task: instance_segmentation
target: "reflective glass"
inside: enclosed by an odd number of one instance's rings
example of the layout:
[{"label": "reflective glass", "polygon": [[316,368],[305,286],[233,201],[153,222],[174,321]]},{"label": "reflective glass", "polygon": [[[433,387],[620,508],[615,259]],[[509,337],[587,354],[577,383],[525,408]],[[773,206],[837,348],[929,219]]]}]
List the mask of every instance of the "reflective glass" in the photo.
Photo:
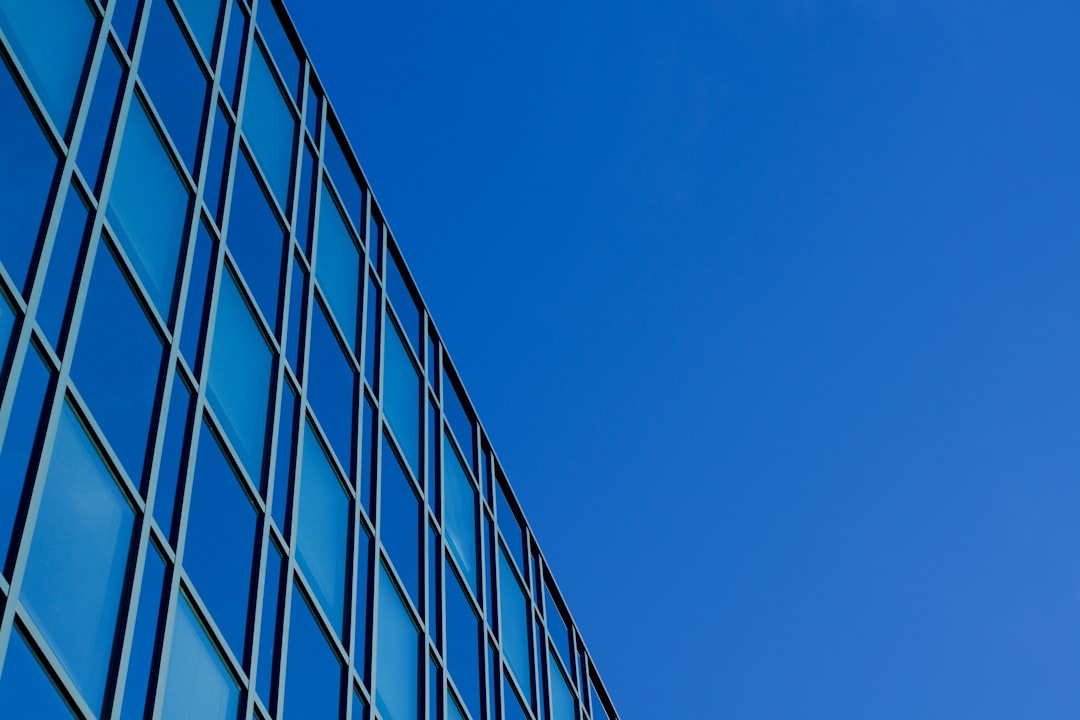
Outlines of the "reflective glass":
[{"label": "reflective glass", "polygon": [[61,694],[55,681],[37,654],[31,650],[21,630],[17,628],[12,632],[0,681],[0,707],[13,718],[32,718],[36,720],[68,720],[76,717]]},{"label": "reflective glass", "polygon": [[288,320],[286,329],[285,348],[286,358],[290,366],[299,377],[303,371],[300,364],[304,330],[304,323],[307,281],[307,273],[297,258],[293,257],[291,270]]},{"label": "reflective glass", "polygon": [[66,128],[83,72],[95,24],[94,14],[85,0],[0,0],[0,25],[58,128],[63,132]]},{"label": "reflective glass", "polygon": [[295,119],[271,70],[264,52],[257,42],[250,55],[245,109],[242,126],[261,168],[266,175],[269,185],[282,208],[288,207],[295,127]]},{"label": "reflective glass", "polygon": [[170,542],[175,542],[174,530],[177,501],[177,493],[185,463],[191,436],[187,426],[192,404],[192,392],[180,372],[174,372],[163,446],[157,481],[157,487],[153,509],[154,518]]},{"label": "reflective glass", "polygon": [[162,720],[235,720],[239,709],[240,692],[236,681],[226,665],[220,651],[209,636],[207,629],[198,618],[186,597],[182,597],[178,604],[174,626],[161,714]]},{"label": "reflective glass", "polygon": [[48,263],[46,278],[36,315],[37,322],[55,349],[61,349],[60,336],[66,317],[70,297],[75,287],[77,267],[88,231],[89,212],[81,194],[73,185],[69,185],[61,217]]},{"label": "reflective glass", "polygon": [[575,720],[576,716],[575,700],[569,682],[556,661],[553,655],[549,653],[549,679],[551,695],[551,707],[550,720]]},{"label": "reflective glass", "polygon": [[65,404],[59,419],[52,454],[30,550],[20,600],[91,708],[98,712],[102,706],[108,678],[134,518],[132,509],[71,406]]},{"label": "reflective glass", "polygon": [[316,597],[340,638],[345,621],[345,595],[350,513],[349,498],[321,443],[310,424],[306,422],[302,465],[297,536],[297,561]]},{"label": "reflective glass", "polygon": [[330,122],[329,126],[331,131],[327,136],[324,151],[324,161],[338,195],[341,199],[347,216],[351,219],[354,226],[360,229],[363,207],[363,193],[352,164],[347,161],[345,151],[347,144],[334,123]]},{"label": "reflective glass", "polygon": [[189,172],[194,176],[199,145],[200,129],[208,83],[173,13],[166,2],[156,2],[151,5],[149,22],[137,71],[153,103]]},{"label": "reflective glass", "polygon": [[234,0],[231,4],[228,22],[228,29],[224,55],[220,72],[221,86],[221,91],[226,97],[231,107],[236,108],[239,90],[239,66],[241,53],[246,37],[247,14],[241,7],[240,0]]},{"label": "reflective glass", "polygon": [[180,7],[205,57],[212,63],[213,48],[221,6],[221,0],[177,0]]},{"label": "reflective glass", "polygon": [[382,468],[380,496],[379,532],[382,543],[388,551],[395,568],[415,606],[420,607],[421,534],[422,530],[421,505],[396,453],[389,442],[384,439],[382,447]]},{"label": "reflective glass", "polygon": [[476,500],[476,492],[463,466],[460,458],[448,439],[444,439],[443,456],[444,478],[444,513],[445,531],[448,547],[464,573],[470,587],[474,589],[478,586],[476,526],[477,521]]},{"label": "reflective glass", "polygon": [[136,16],[141,0],[113,0],[114,8],[112,22],[114,29],[122,42],[126,51],[132,43]]},{"label": "reflective glass", "polygon": [[366,720],[368,716],[366,704],[360,695],[358,690],[354,686],[352,713],[351,717],[355,720]]},{"label": "reflective glass", "polygon": [[377,392],[376,363],[376,348],[379,335],[377,320],[381,316],[380,308],[379,289],[370,275],[367,280],[366,301],[366,317],[364,327],[364,376],[368,385],[372,390]]},{"label": "reflective glass", "polygon": [[165,562],[152,541],[145,560],[134,633],[129,661],[121,714],[121,720],[144,718],[150,714],[147,699],[151,671],[154,661],[154,650],[163,598],[165,571]]},{"label": "reflective glass", "polygon": [[236,169],[226,245],[236,260],[238,267],[270,327],[277,330],[277,310],[282,271],[285,233],[244,151],[239,153]]},{"label": "reflective glass", "polygon": [[517,578],[508,558],[500,546],[499,553],[499,589],[502,648],[512,671],[520,686],[528,687],[530,683],[531,671],[529,640],[529,608],[525,593]]},{"label": "reflective glass", "polygon": [[382,391],[384,412],[396,439],[400,443],[404,456],[414,473],[419,476],[420,467],[421,417],[421,403],[422,381],[415,365],[394,322],[386,322],[384,334],[383,387]]},{"label": "reflective glass", "polygon": [[[25,285],[30,265],[57,164],[55,153],[9,72],[7,64],[0,62],[0,132],[6,138],[18,138],[18,142],[0,142],[0,168],[19,168],[18,172],[0,172],[0,217],[4,218],[0,231],[0,261],[19,288]],[[36,8],[36,3],[23,3],[16,0],[0,0],[0,8],[19,7]]]},{"label": "reflective glass", "polygon": [[525,709],[525,705],[511,685],[508,678],[504,678],[503,689],[503,708],[504,706],[503,720],[528,720],[528,716]]},{"label": "reflective glass", "polygon": [[361,275],[361,256],[351,233],[347,228],[339,209],[324,185],[319,208],[318,242],[317,251],[318,255],[315,266],[315,277],[327,298],[331,309],[346,337],[350,348],[356,347],[359,300],[359,279]]},{"label": "reflective glass", "polygon": [[560,607],[555,602],[551,589],[545,584],[544,592],[546,604],[546,612],[545,616],[549,632],[555,642],[559,653],[568,667],[573,656],[572,641],[568,623]]},{"label": "reflective glass", "polygon": [[230,272],[221,282],[208,379],[208,398],[250,477],[258,480],[262,472],[272,366],[272,352]]},{"label": "reflective glass", "polygon": [[99,190],[105,164],[105,148],[110,132],[113,118],[118,110],[124,76],[124,70],[115,48],[110,42],[104,54],[95,82],[94,92],[78,152],[78,163],[86,179],[96,192]]},{"label": "reflective glass", "polygon": [[309,400],[337,458],[345,469],[351,468],[352,443],[355,432],[353,410],[355,403],[356,375],[327,319],[321,302],[316,302],[311,317],[311,329],[308,380],[308,392]]},{"label": "reflective glass", "polygon": [[419,663],[419,638],[417,626],[385,567],[380,565],[378,597],[377,628],[377,643],[375,651],[375,705],[384,720],[418,720],[420,716],[419,694],[420,690]]},{"label": "reflective glass", "polygon": [[444,576],[446,615],[446,648],[447,668],[473,717],[480,718],[481,692],[479,621],[465,589],[451,566],[447,564]]},{"label": "reflective glass", "polygon": [[357,562],[355,595],[356,603],[356,617],[353,627],[355,644],[354,657],[354,664],[361,678],[367,678],[367,658],[369,650],[367,646],[367,627],[369,588],[371,583],[370,568],[371,539],[363,525],[358,523],[357,528]]},{"label": "reflective glass", "polygon": [[161,342],[107,244],[102,242],[96,255],[75,349],[72,374],[79,391],[134,483],[138,485],[142,475],[153,413],[158,376],[163,350]]},{"label": "reflective glass", "polygon": [[191,368],[198,372],[201,366],[200,358],[205,309],[212,261],[216,243],[204,222],[200,222],[199,232],[196,237],[186,303],[180,340],[181,351]]},{"label": "reflective glass", "polygon": [[467,716],[464,709],[462,708],[457,699],[453,694],[448,695],[447,709],[447,713],[449,720],[467,720]]},{"label": "reflective glass", "polygon": [[464,393],[457,384],[450,379],[444,368],[442,389],[445,415],[455,438],[464,456],[466,467],[472,468],[473,458],[473,426],[471,415],[466,411],[467,403],[464,397]]},{"label": "reflective glass", "polygon": [[523,525],[516,513],[511,507],[507,501],[504,489],[504,481],[500,473],[499,478],[496,482],[497,510],[498,523],[499,529],[506,541],[508,547],[513,554],[512,556],[523,575],[527,566],[525,559],[527,555]]},{"label": "reflective glass", "polygon": [[428,720],[442,720],[443,715],[441,707],[442,693],[442,683],[439,668],[434,655],[430,655],[428,659],[429,686],[428,687]]},{"label": "reflective glass", "polygon": [[423,335],[418,304],[411,290],[404,279],[403,265],[395,253],[390,253],[390,261],[387,268],[387,290],[389,299],[400,322],[405,335],[418,357],[423,351],[422,339]]},{"label": "reflective glass", "polygon": [[437,615],[439,600],[437,575],[440,563],[440,551],[439,538],[434,525],[429,525],[427,531],[428,565],[428,573],[425,600],[425,609],[424,613],[428,628],[428,632],[434,637],[439,637],[440,633]]},{"label": "reflective glass", "polygon": [[188,528],[182,562],[199,595],[236,657],[244,656],[247,638],[247,621],[258,516],[249,496],[225,455],[210,426],[204,421],[201,431],[190,492]]},{"label": "reflective glass", "polygon": [[256,689],[267,708],[273,708],[274,695],[277,685],[277,676],[281,647],[278,620],[278,612],[281,598],[280,585],[286,565],[281,551],[271,539],[267,553],[267,558],[263,573],[262,617],[259,644],[259,660],[256,681]]},{"label": "reflective glass", "polygon": [[307,105],[305,110],[306,116],[306,124],[307,130],[311,137],[315,138],[317,134],[319,106],[319,96],[316,91],[313,84],[309,84],[307,96]]},{"label": "reflective glass", "polygon": [[292,466],[296,445],[296,420],[298,397],[290,382],[285,381],[279,410],[278,439],[271,511],[273,520],[286,539],[289,539],[288,525],[286,521],[286,513],[292,490]]},{"label": "reflective glass", "polygon": [[232,139],[232,123],[222,108],[220,104],[214,104],[216,109],[213,124],[213,129],[205,180],[204,199],[210,212],[216,223],[220,226],[224,207],[225,176],[225,168],[229,155]]},{"label": "reflective glass", "polygon": [[141,101],[133,103],[128,114],[108,204],[107,218],[128,255],[160,314],[168,318],[177,272],[189,199],[189,193],[151,121]]},{"label": "reflective glass", "polygon": [[377,414],[371,398],[364,391],[362,438],[362,447],[360,459],[358,466],[361,470],[358,474],[358,493],[363,504],[364,510],[369,518],[373,517],[372,508],[374,501],[375,480],[377,476],[377,466],[375,454],[375,444],[377,440],[378,429],[374,420]]},{"label": "reflective glass", "polygon": [[606,711],[599,698],[595,687],[593,686],[595,681],[590,680],[590,707],[593,720],[609,720]]},{"label": "reflective glass", "polygon": [[286,670],[283,719],[288,720],[335,720],[339,717],[340,687],[342,671],[341,664],[311,609],[299,589],[294,587],[291,610],[288,651]]},{"label": "reflective glass", "polygon": [[304,151],[301,156],[301,173],[299,198],[296,210],[295,228],[297,241],[304,250],[305,254],[310,258],[312,234],[311,212],[315,199],[315,176],[314,172],[316,164],[311,144],[304,142]]},{"label": "reflective glass", "polygon": [[292,44],[273,5],[269,1],[259,5],[256,21],[263,38],[290,92],[297,95],[300,84],[300,61]]}]

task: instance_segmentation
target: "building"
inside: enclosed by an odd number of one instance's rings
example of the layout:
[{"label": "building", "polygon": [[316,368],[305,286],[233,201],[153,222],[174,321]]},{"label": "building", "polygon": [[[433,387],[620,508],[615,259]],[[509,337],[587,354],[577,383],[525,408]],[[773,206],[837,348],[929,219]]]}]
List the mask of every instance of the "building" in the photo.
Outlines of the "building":
[{"label": "building", "polygon": [[616,720],[616,714],[337,119],[287,17],[274,0],[0,0],[0,561],[0,716],[7,718],[304,718]]}]

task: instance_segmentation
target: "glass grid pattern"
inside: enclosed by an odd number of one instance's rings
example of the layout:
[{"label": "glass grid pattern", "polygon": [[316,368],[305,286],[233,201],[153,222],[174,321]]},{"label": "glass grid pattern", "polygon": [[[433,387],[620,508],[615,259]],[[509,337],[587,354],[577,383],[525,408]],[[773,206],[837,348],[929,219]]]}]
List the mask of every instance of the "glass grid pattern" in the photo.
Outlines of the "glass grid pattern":
[{"label": "glass grid pattern", "polygon": [[[0,458],[19,458],[0,471],[5,521],[0,530],[0,691],[31,676],[22,693],[4,691],[4,715],[66,707],[77,718],[288,718],[618,720],[612,704],[352,150],[280,0],[50,0],[32,14],[23,0],[0,0],[0,129],[7,143],[41,145],[33,182],[22,188],[15,232],[0,229]],[[137,393],[130,401],[151,410],[147,432],[125,432],[114,397]],[[109,327],[118,303],[138,317],[138,333]],[[183,112],[158,88],[185,79]],[[207,507],[241,507],[235,526],[206,514]],[[74,607],[84,586],[95,592],[93,612]],[[53,68],[42,57],[60,38],[66,48]],[[331,362],[337,407],[323,384]],[[261,192],[235,191],[253,173]],[[152,45],[164,26],[171,35],[167,49]],[[418,642],[394,642],[386,635],[414,632]],[[229,222],[256,212],[266,223]],[[114,267],[108,284],[93,269]],[[134,368],[139,387],[124,382]]]}]

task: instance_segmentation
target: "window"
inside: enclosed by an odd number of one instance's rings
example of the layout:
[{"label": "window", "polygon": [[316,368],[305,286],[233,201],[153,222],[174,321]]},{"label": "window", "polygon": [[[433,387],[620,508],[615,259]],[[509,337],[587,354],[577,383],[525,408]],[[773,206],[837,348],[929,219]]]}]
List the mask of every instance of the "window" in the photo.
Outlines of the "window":
[{"label": "window", "polygon": [[413,473],[418,477],[420,471],[421,413],[421,393],[422,389],[420,375],[404,342],[394,323],[386,322],[384,333],[384,381],[382,390],[384,410],[388,422]]},{"label": "window", "polygon": [[221,0],[177,0],[179,5],[204,55],[212,63],[213,47],[221,6]]},{"label": "window", "polygon": [[68,720],[76,717],[64,698],[60,695],[56,682],[36,653],[31,650],[20,628],[12,632],[0,681],[0,706],[13,717],[41,720]]},{"label": "window", "polygon": [[385,438],[382,447],[382,475],[380,491],[379,532],[383,544],[389,553],[394,566],[415,606],[420,607],[420,587],[421,549],[420,542],[422,526],[420,503],[412,484],[391,444]]},{"label": "window", "polygon": [[246,106],[242,123],[244,133],[251,144],[255,157],[266,176],[269,185],[282,208],[288,208],[295,127],[295,118],[270,68],[265,53],[257,42],[250,52]]},{"label": "window", "polygon": [[291,615],[285,685],[284,718],[311,720],[336,720],[339,716],[339,701],[342,670],[341,665],[308,603],[299,589],[294,588],[291,609]]},{"label": "window", "polygon": [[549,653],[549,667],[548,671],[551,695],[551,720],[576,720],[576,710],[575,699],[568,680],[556,660],[554,654]]},{"label": "window", "polygon": [[505,552],[500,545],[498,554],[499,560],[499,592],[501,623],[501,636],[503,652],[520,687],[526,688],[531,686],[531,656],[529,644],[529,607],[525,593]]},{"label": "window", "polygon": [[21,601],[92,710],[100,711],[104,701],[134,519],[133,510],[72,407],[66,403],[59,417],[54,446],[29,553]]},{"label": "window", "polygon": [[238,156],[226,244],[232,254],[268,325],[276,331],[277,313],[285,244],[285,235],[280,222],[258,180],[246,152],[240,152]]},{"label": "window", "polygon": [[456,573],[448,564],[444,576],[446,612],[446,648],[447,668],[474,719],[481,718],[481,688],[479,632],[479,621],[467,593]]},{"label": "window", "polygon": [[449,439],[444,439],[443,456],[444,478],[444,506],[446,539],[450,550],[465,576],[469,587],[475,590],[478,585],[476,528],[477,519],[476,492],[455,449]]},{"label": "window", "polygon": [[347,227],[340,210],[325,184],[322,189],[319,210],[318,242],[315,276],[328,300],[330,308],[342,329],[351,349],[357,346],[359,296],[359,279],[361,275],[361,256],[353,236]]},{"label": "window", "polygon": [[419,696],[419,638],[417,626],[405,603],[385,567],[381,565],[379,576],[377,627],[375,694],[375,705],[384,720],[418,720],[420,715]]},{"label": "window", "polygon": [[180,598],[175,619],[165,687],[162,714],[163,720],[187,720],[194,717],[203,720],[235,720],[239,708],[240,692],[235,679],[227,667],[220,651],[211,639],[205,626],[198,618],[186,597]]},{"label": "window", "polygon": [[335,454],[342,465],[347,470],[351,467],[352,449],[355,429],[353,413],[356,389],[356,375],[338,339],[331,326],[321,302],[316,302],[311,318],[310,357],[308,380],[309,400],[324,431],[328,437]]}]

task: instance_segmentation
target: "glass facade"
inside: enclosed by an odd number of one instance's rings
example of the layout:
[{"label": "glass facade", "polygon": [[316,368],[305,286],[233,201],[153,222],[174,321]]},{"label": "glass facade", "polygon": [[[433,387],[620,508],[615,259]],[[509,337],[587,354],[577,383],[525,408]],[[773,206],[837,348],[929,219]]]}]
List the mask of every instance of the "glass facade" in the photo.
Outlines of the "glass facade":
[{"label": "glass facade", "polygon": [[279,0],[0,0],[0,643],[0,717],[37,718],[496,720],[617,720],[617,714],[347,139]]}]

